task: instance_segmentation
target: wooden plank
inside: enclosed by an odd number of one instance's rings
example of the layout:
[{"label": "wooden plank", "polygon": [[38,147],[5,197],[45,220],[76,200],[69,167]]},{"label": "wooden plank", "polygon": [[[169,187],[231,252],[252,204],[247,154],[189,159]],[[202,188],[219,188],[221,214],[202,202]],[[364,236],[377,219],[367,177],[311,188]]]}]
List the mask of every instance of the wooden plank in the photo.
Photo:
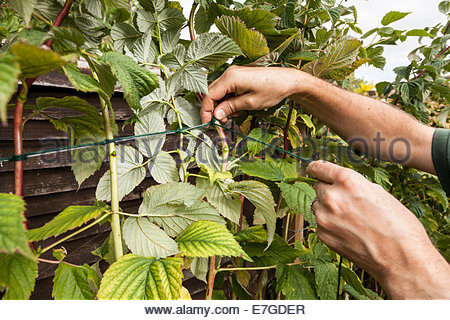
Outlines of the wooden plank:
[{"label": "wooden plank", "polygon": [[[35,120],[31,120],[27,122],[23,131],[23,140],[47,140],[54,139],[58,140],[64,138],[68,138],[65,132],[58,130],[54,128],[53,124],[48,121]],[[0,126],[0,140],[13,141],[13,120],[9,118],[7,127]],[[133,135],[133,128],[130,126],[126,126],[123,131],[120,132],[119,136],[129,136]],[[116,122],[119,128],[122,128],[124,124],[124,120],[120,120]]]},{"label": "wooden plank", "polygon": [[[25,198],[26,206],[26,215],[28,219],[38,216],[49,214],[56,214],[60,212],[70,205],[92,205],[95,201],[95,188],[80,189],[82,190],[42,195]],[[127,196],[121,201],[121,207],[126,208],[130,207],[129,203],[141,199],[141,194],[149,187],[155,184],[154,180],[150,178],[147,178]],[[39,226],[38,221],[32,226],[35,227]]]}]

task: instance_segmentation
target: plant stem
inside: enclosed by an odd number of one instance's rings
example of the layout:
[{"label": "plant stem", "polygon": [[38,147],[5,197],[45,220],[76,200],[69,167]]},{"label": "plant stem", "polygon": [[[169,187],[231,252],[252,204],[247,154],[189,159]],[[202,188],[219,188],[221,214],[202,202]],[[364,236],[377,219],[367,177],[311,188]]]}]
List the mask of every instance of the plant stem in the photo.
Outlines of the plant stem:
[{"label": "plant stem", "polygon": [[[265,270],[274,269],[278,266],[276,265],[270,265],[272,266],[258,267],[249,267],[231,268],[219,268],[216,270],[216,274],[217,272],[226,271],[233,271],[231,272],[238,271],[242,271],[261,270]],[[304,264],[304,262],[296,262],[292,263],[286,264],[287,266],[298,265]]]},{"label": "plant stem", "polygon": [[287,242],[288,236],[289,227],[290,221],[290,215],[291,215],[289,211],[286,217],[285,231],[284,238]]},{"label": "plant stem", "polygon": [[[222,143],[222,163],[221,172],[226,172],[228,167],[228,163],[229,149],[226,135],[222,127],[216,126],[217,131],[221,139]],[[211,300],[214,284],[216,272],[216,256],[212,256],[210,259],[209,273],[207,291],[206,296],[206,300]]]},{"label": "plant stem", "polygon": [[195,39],[194,21],[195,12],[198,6],[198,3],[194,2],[193,4],[190,12],[188,26],[189,24],[189,30],[191,41],[194,41]]},{"label": "plant stem", "polygon": [[[111,230],[113,237],[114,246],[116,261],[123,256],[122,239],[121,232],[120,217],[117,212],[120,210],[119,206],[118,183],[118,178],[117,157],[116,148],[114,142],[107,144],[110,166],[110,179],[111,201],[111,208],[113,212],[111,220]],[[113,140],[114,136],[112,130],[108,107],[103,99],[100,96],[100,100],[104,122],[106,137],[109,140]]]},{"label": "plant stem", "polygon": [[50,260],[46,259],[38,258],[38,261],[41,262],[52,264],[58,264],[63,263],[76,267],[80,267],[80,265],[76,265],[71,263],[65,262],[67,261],[62,261]]},{"label": "plant stem", "polygon": [[61,239],[53,243],[39,252],[38,253],[39,256],[61,243],[62,243],[76,235],[81,233],[88,229],[97,224],[103,220],[110,215],[110,213],[106,213],[106,214],[88,225]]},{"label": "plant stem", "polygon": [[[26,89],[22,89],[20,92],[16,102],[14,114],[14,123],[13,127],[14,141],[14,149],[15,155],[23,155],[22,125],[23,117],[23,112],[24,100],[26,100]],[[15,180],[15,194],[19,196],[23,196],[23,161],[16,161],[14,174]],[[27,88],[25,83],[23,88]],[[25,99],[22,97],[25,96]]]},{"label": "plant stem", "polygon": [[222,161],[221,172],[226,172],[228,167],[229,148],[226,135],[222,127],[218,126],[216,126],[217,131],[220,138],[221,138],[222,148]]},{"label": "plant stem", "polygon": [[[180,138],[178,154],[179,154],[181,166],[183,170],[183,181],[187,183],[188,176],[188,172],[187,167],[184,161],[183,156],[182,150],[183,148],[183,141],[184,137],[183,133],[180,133]],[[172,96],[171,98],[172,102],[171,107],[176,114],[178,123],[179,129],[182,129],[183,127],[179,111],[178,110],[175,103],[174,97]]]},{"label": "plant stem", "polygon": [[[23,117],[23,107],[26,101],[27,97],[28,90],[37,78],[37,77],[33,78],[29,78],[22,82],[22,87],[23,88],[19,89],[18,96],[16,103],[14,117],[14,146],[16,155],[21,155],[23,152],[22,129]],[[15,194],[18,195],[23,196],[23,161],[15,161]],[[60,26],[65,17],[67,16],[70,10],[73,0],[67,0],[62,9],[57,16],[55,20],[54,26]],[[50,39],[45,42],[45,46],[51,47],[54,39]]]},{"label": "plant stem", "polygon": [[211,300],[214,287],[214,282],[217,271],[216,268],[216,256],[212,256],[210,259],[209,272],[208,278],[208,282],[206,296],[206,300]]}]

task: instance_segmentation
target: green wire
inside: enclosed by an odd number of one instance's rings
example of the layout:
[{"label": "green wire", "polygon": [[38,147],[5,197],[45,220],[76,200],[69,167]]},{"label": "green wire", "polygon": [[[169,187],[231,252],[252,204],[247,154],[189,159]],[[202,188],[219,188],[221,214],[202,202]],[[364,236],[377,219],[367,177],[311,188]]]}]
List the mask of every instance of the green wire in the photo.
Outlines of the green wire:
[{"label": "green wire", "polygon": [[212,125],[220,127],[226,130],[239,135],[249,140],[251,140],[264,145],[308,163],[312,162],[312,160],[304,158],[286,150],[254,138],[222,125],[213,117],[211,121],[208,123],[192,127],[180,128],[173,130],[125,137],[119,137],[112,139],[106,139],[100,142],[90,143],[43,150],[30,152],[19,155],[12,155],[8,157],[1,157],[0,162],[9,162],[24,161],[31,157],[56,153],[63,151],[69,151],[83,149],[90,147],[104,145],[111,143],[128,141],[151,136],[171,134],[176,134],[204,128]]}]

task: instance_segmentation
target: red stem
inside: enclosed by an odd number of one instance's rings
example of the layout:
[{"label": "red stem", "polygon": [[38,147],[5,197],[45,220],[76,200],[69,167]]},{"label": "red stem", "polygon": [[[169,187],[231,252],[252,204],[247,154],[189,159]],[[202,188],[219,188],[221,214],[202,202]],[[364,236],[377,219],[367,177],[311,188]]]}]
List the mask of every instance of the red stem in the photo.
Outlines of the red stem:
[{"label": "red stem", "polygon": [[[23,108],[24,102],[18,98],[16,102],[14,116],[14,124],[13,128],[14,140],[14,150],[16,155],[20,155],[23,154],[22,126],[23,114]],[[15,194],[19,196],[23,196],[23,161],[15,161]],[[20,89],[19,96],[22,90]]]},{"label": "red stem", "polygon": [[[446,52],[450,49],[450,46],[447,47],[438,54],[435,58],[436,59],[438,59],[440,57]],[[415,79],[419,79],[426,71],[425,69],[423,70],[422,70],[420,74],[418,76],[417,75]]]},{"label": "red stem", "polygon": [[195,39],[194,21],[194,17],[196,9],[197,9],[198,3],[194,2],[191,9],[189,19],[189,29],[191,41],[194,41]]},{"label": "red stem", "polygon": [[[23,106],[26,101],[26,96],[22,98],[21,95],[23,92],[23,87],[21,87],[18,92],[14,115],[14,123],[13,130],[15,155],[23,155],[22,127],[23,119]],[[23,197],[23,161],[15,161],[15,194]],[[64,5],[61,11],[58,15],[55,20],[54,26],[60,26],[65,17],[67,16],[70,10],[73,0],[68,0]],[[30,88],[31,86],[37,78],[37,77],[26,79],[26,87]],[[49,47],[53,44],[53,39],[50,39],[44,43]]]},{"label": "red stem", "polygon": [[214,282],[216,274],[216,256],[212,256],[210,259],[209,273],[208,278],[208,285],[206,295],[206,300],[211,300],[214,287]]}]

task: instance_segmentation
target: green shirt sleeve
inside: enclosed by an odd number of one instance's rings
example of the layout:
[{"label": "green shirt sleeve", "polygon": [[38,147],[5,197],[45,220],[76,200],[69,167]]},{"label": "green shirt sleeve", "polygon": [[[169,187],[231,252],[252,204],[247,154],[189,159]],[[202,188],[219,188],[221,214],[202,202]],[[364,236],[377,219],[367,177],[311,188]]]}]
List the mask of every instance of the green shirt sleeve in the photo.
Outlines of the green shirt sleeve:
[{"label": "green shirt sleeve", "polygon": [[434,134],[432,145],[432,155],[434,166],[436,170],[437,174],[442,186],[446,192],[448,197],[450,194],[450,129],[437,129]]}]

